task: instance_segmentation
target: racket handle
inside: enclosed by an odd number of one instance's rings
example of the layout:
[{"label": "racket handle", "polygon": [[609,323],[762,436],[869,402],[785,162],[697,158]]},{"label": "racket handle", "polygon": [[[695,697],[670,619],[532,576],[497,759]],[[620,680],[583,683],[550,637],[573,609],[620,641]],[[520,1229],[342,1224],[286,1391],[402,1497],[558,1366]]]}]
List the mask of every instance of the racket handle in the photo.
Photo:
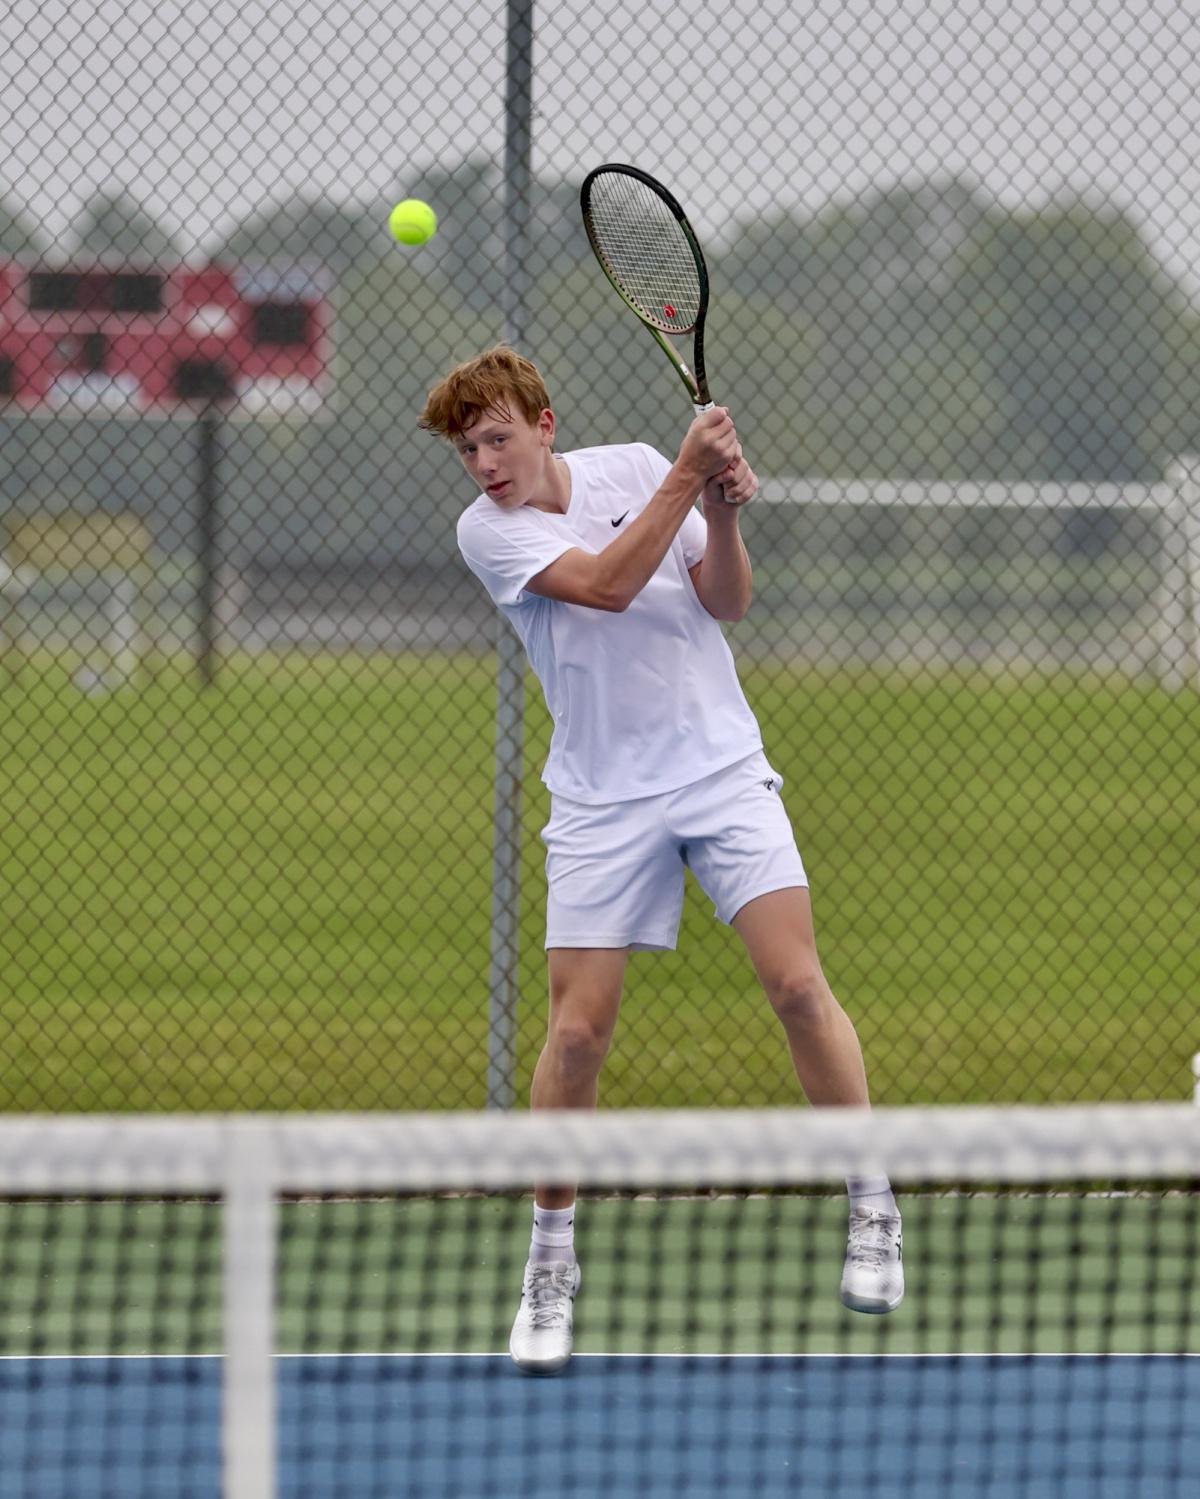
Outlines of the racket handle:
[{"label": "racket handle", "polygon": [[[701,415],[715,408],[716,403],[710,400],[706,403],[694,403],[694,411],[697,416]],[[723,498],[721,503],[730,503]],[[722,487],[722,495],[725,494]]]}]

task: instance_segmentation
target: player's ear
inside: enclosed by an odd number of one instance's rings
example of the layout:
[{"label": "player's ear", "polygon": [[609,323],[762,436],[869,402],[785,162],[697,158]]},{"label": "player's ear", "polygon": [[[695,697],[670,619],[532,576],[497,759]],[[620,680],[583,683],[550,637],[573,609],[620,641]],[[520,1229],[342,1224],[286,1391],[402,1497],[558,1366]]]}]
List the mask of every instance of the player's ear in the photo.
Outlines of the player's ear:
[{"label": "player's ear", "polygon": [[547,407],[540,412],[536,424],[539,435],[546,446],[552,446],[555,437],[556,423],[554,413]]}]

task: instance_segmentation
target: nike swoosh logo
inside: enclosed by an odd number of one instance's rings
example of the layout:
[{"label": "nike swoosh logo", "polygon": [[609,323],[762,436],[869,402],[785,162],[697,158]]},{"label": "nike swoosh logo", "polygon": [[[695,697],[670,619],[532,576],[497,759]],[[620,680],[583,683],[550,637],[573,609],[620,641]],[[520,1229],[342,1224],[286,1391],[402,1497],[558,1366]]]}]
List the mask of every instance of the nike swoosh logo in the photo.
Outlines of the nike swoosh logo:
[{"label": "nike swoosh logo", "polygon": [[627,510],[621,517],[611,520],[611,524],[614,528],[620,525],[628,515],[629,511]]}]

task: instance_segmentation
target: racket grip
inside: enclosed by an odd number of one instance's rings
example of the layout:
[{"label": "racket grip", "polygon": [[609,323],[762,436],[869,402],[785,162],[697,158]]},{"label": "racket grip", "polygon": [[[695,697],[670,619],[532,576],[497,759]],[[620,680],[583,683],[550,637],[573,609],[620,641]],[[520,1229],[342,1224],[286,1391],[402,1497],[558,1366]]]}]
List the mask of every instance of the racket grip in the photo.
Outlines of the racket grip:
[{"label": "racket grip", "polygon": [[[702,414],[715,408],[716,403],[711,400],[705,403],[693,403],[694,407],[694,411],[697,416]],[[723,498],[721,503],[730,503]],[[724,495],[724,491],[722,487],[722,496]]]}]

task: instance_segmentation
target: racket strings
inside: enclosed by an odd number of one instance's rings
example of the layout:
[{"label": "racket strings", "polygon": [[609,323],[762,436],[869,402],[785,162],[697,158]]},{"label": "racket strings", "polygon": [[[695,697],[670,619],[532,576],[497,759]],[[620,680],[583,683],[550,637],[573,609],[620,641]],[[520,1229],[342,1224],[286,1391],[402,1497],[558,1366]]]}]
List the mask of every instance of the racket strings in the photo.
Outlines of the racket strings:
[{"label": "racket strings", "polygon": [[701,285],[693,247],[673,213],[651,188],[627,175],[613,173],[601,176],[593,183],[588,210],[594,245],[614,280],[645,319],[666,333],[688,333],[701,315]]}]

